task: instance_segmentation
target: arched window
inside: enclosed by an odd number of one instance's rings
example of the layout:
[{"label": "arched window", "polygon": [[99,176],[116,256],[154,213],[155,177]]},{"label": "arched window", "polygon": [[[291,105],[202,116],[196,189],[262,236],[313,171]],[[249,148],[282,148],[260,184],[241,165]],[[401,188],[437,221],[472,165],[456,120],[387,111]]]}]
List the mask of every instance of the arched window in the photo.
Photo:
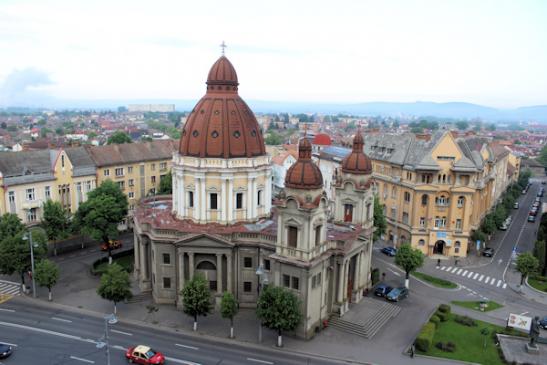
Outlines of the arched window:
[{"label": "arched window", "polygon": [[418,242],[419,247],[420,246],[424,246],[425,245],[425,241],[424,239],[420,239]]},{"label": "arched window", "polygon": [[287,233],[287,240],[288,246],[292,248],[296,248],[297,247],[298,233],[298,228],[294,226],[288,226]]},{"label": "arched window", "polygon": [[438,197],[437,196],[435,200],[437,205],[439,205],[444,206],[449,204],[449,198],[444,195],[442,195]]},{"label": "arched window", "polygon": [[461,242],[460,241],[456,241],[455,244],[455,249],[454,247],[455,253],[459,253],[460,251],[461,246]]},{"label": "arched window", "polygon": [[463,207],[465,203],[465,197],[461,196],[459,196],[457,202],[457,206],[459,207]]},{"label": "arched window", "polygon": [[427,194],[423,194],[421,198],[421,204],[423,205],[427,205],[428,203],[428,196]]}]

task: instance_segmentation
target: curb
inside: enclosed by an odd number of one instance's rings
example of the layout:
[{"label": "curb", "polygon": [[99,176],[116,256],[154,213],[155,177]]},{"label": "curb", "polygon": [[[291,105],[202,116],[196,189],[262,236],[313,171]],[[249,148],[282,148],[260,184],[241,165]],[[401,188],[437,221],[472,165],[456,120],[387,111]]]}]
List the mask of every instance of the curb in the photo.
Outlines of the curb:
[{"label": "curb", "polygon": [[[150,324],[146,322],[126,318],[118,317],[119,322],[137,326],[142,328],[160,330],[180,334],[180,333],[197,340],[205,338],[211,342],[221,343],[227,345],[234,345],[234,341],[241,347],[259,350],[267,349],[274,352],[283,353],[290,353],[297,356],[311,358],[324,359],[346,364],[371,365],[378,365],[378,364],[351,359],[346,358],[336,357],[296,350],[285,347],[279,348],[274,345],[269,346],[257,344],[250,342],[220,337],[198,332],[198,333],[184,329],[180,329],[171,327],[167,327],[160,324]],[[41,300],[20,295],[19,300],[30,302],[41,307],[50,308],[54,308],[74,313],[84,314],[102,320],[104,319],[104,314],[99,312],[70,306],[63,304],[51,302],[45,302]]]},{"label": "curb", "polygon": [[539,294],[546,299],[547,299],[547,292],[544,292],[540,290],[535,288],[528,283],[528,277],[526,277],[525,282],[526,287],[527,287],[533,291]]},{"label": "curb", "polygon": [[418,357],[420,357],[429,359],[437,361],[443,361],[456,363],[460,364],[471,365],[482,365],[478,363],[468,362],[460,360],[444,358],[430,356],[428,355],[416,354],[413,356]]}]

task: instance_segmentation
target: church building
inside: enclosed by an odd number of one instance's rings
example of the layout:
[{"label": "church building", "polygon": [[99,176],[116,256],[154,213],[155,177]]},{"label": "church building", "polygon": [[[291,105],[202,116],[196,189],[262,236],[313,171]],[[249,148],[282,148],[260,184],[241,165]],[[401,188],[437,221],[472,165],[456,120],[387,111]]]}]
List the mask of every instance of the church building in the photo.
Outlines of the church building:
[{"label": "church building", "polygon": [[208,75],[206,93],[190,113],[183,129],[179,147],[173,158],[173,193],[171,197],[166,196],[143,200],[134,214],[135,272],[141,291],[150,291],[156,303],[173,304],[182,309],[181,291],[187,281],[199,274],[205,276],[217,305],[224,291],[233,292],[242,307],[255,308],[260,289],[267,285],[282,286],[294,292],[301,300],[303,320],[295,335],[310,339],[325,319],[335,312],[342,315],[349,310],[349,304],[360,301],[363,291],[371,287],[371,261],[373,218],[373,199],[370,161],[363,151],[363,137],[359,134],[355,136],[353,151],[343,162],[341,172],[335,177],[336,203],[330,215],[321,172],[311,158],[312,146],[307,138],[300,139],[297,161],[287,171],[284,190],[272,201],[270,159],[265,150],[263,136],[254,114],[238,94],[238,78],[232,63],[223,55],[214,63]]}]

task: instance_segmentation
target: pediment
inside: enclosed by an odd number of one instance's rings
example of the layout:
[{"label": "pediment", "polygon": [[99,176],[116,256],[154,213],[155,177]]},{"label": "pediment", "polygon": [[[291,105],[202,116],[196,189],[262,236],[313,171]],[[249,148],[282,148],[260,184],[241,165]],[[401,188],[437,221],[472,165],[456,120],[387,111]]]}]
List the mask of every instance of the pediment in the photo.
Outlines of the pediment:
[{"label": "pediment", "polygon": [[205,233],[201,233],[187,236],[175,242],[175,247],[184,247],[207,248],[233,248],[234,244],[228,240],[225,239],[219,236]]}]

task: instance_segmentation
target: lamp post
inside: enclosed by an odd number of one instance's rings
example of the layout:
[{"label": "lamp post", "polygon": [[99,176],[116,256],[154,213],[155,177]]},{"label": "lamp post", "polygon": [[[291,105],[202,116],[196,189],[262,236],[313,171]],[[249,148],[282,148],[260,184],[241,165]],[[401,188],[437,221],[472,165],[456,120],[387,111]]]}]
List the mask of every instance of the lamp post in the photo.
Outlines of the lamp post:
[{"label": "lamp post", "polygon": [[109,314],[104,317],[105,323],[105,332],[103,336],[99,341],[96,346],[97,348],[101,348],[106,347],[106,351],[107,365],[110,365],[110,355],[109,346],[108,329],[108,325],[117,323],[117,319],[115,315],[113,314]]},{"label": "lamp post", "polygon": [[[263,267],[263,266],[262,262],[257,269],[256,271],[257,279],[257,306],[258,304],[258,299],[260,296],[260,292],[262,285],[267,285],[268,283],[268,279]],[[259,325],[258,338],[258,342],[261,343],[262,341],[262,322],[260,322]]]},{"label": "lamp post", "polygon": [[34,265],[34,257],[33,250],[34,244],[32,240],[32,235],[30,231],[23,236],[23,239],[29,241],[31,258],[31,266],[32,284],[33,298],[36,298],[35,279],[34,270],[35,272]]}]

